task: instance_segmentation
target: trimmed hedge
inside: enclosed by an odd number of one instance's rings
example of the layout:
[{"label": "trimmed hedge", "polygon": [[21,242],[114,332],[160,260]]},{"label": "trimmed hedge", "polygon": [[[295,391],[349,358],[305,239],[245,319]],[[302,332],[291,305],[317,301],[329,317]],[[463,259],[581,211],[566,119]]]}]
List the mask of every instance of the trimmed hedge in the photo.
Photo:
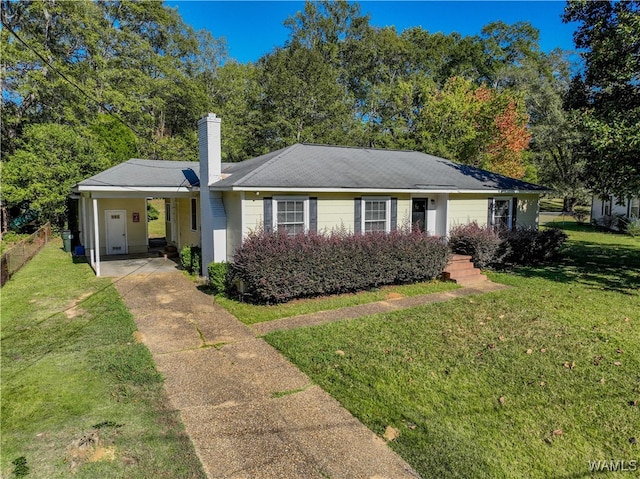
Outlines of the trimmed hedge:
[{"label": "trimmed hedge", "polygon": [[209,283],[214,294],[222,293],[227,290],[228,278],[228,263],[224,262],[211,262],[207,267],[209,279]]},{"label": "trimmed hedge", "polygon": [[184,246],[180,253],[180,258],[182,267],[190,274],[194,274],[201,275],[201,248],[198,246]]},{"label": "trimmed hedge", "polygon": [[501,263],[504,265],[530,265],[542,263],[550,261],[557,257],[560,249],[568,237],[564,232],[557,228],[550,228],[545,230],[527,229],[517,229],[509,231],[503,233],[503,247],[502,245],[503,257]]},{"label": "trimmed hedge", "polygon": [[342,232],[334,232],[327,235],[305,234],[290,236],[281,231],[269,233],[259,231],[249,235],[235,254],[229,268],[229,281],[236,283],[241,282],[250,300],[260,303],[279,303],[297,298],[357,291],[384,285],[432,280],[441,274],[449,257],[448,246],[443,239],[428,236],[420,232],[402,231],[353,235]]},{"label": "trimmed hedge", "polygon": [[470,255],[477,268],[494,268],[498,269],[514,265],[528,265],[537,264],[549,261],[557,257],[561,247],[567,239],[567,235],[559,229],[551,228],[543,230],[529,229],[517,229],[496,233],[491,228],[472,223],[455,227],[451,230],[449,241],[450,248],[454,253]]}]

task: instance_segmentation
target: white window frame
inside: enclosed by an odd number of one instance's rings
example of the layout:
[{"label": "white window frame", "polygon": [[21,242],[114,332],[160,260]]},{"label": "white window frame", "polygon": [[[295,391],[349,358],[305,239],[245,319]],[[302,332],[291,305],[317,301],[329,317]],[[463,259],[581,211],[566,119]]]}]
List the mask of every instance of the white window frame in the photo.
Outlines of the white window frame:
[{"label": "white window frame", "polygon": [[171,223],[172,221],[171,203],[170,201],[168,202],[165,201],[164,203],[165,207],[165,222],[167,223]]},{"label": "white window frame", "polygon": [[366,226],[366,203],[372,201],[381,201],[385,202],[385,232],[388,233],[391,231],[391,197],[383,196],[367,196],[361,198],[361,229],[362,233],[367,233]]},{"label": "white window frame", "polygon": [[507,229],[509,231],[513,229],[513,197],[501,197],[499,196],[491,198],[492,203],[491,206],[491,227],[495,229],[496,227],[496,201],[508,201]]},{"label": "white window frame", "polygon": [[309,219],[309,196],[274,196],[272,199],[273,204],[272,213],[272,223],[273,231],[278,231],[278,203],[282,202],[291,201],[303,201],[303,220],[304,234],[308,233],[310,228]]},{"label": "white window frame", "polygon": [[[194,232],[198,230],[198,221],[197,198],[190,198],[190,227],[191,231],[195,231]],[[195,230],[194,228],[195,225]]]},{"label": "white window frame", "polygon": [[640,197],[630,198],[629,213],[630,218],[640,218]]}]

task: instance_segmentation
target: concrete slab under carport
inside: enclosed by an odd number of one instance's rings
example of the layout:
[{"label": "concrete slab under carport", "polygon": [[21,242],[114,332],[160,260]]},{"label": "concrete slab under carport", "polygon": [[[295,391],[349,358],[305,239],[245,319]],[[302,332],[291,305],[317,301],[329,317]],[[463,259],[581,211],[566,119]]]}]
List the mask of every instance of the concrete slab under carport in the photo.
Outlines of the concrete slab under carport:
[{"label": "concrete slab under carport", "polygon": [[176,260],[155,254],[140,253],[142,254],[122,255],[114,255],[102,256],[100,259],[100,277],[120,277],[132,275],[146,275],[151,274],[173,272],[181,269]]}]

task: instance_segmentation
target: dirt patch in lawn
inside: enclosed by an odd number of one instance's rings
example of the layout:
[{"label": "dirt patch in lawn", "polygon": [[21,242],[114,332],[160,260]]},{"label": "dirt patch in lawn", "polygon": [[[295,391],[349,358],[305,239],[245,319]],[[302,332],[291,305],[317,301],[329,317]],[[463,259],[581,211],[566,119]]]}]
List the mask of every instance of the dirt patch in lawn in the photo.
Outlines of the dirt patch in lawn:
[{"label": "dirt patch in lawn", "polygon": [[406,296],[402,294],[395,292],[391,292],[386,295],[385,300],[395,300],[405,298]]},{"label": "dirt patch in lawn", "polygon": [[78,307],[79,304],[93,294],[90,292],[88,292],[83,294],[70,303],[65,309],[65,313],[68,319],[72,319],[84,313],[86,311],[82,308]]}]

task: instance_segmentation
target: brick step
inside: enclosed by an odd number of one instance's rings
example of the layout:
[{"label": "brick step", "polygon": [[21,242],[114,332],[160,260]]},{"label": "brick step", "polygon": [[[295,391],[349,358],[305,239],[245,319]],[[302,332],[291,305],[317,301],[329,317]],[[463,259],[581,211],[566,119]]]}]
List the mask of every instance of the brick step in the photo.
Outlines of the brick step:
[{"label": "brick step", "polygon": [[467,270],[474,269],[474,264],[469,261],[465,262],[458,262],[448,263],[445,268],[445,271],[451,272],[458,271],[463,271]]},{"label": "brick step", "polygon": [[442,279],[456,282],[458,284],[465,285],[469,285],[489,280],[486,276],[481,273],[480,269],[474,267],[473,263],[471,261],[471,256],[463,255],[453,255],[442,273]]},{"label": "brick step", "polygon": [[468,255],[464,255],[454,254],[450,257],[449,263],[464,262],[471,262],[472,256]]}]

